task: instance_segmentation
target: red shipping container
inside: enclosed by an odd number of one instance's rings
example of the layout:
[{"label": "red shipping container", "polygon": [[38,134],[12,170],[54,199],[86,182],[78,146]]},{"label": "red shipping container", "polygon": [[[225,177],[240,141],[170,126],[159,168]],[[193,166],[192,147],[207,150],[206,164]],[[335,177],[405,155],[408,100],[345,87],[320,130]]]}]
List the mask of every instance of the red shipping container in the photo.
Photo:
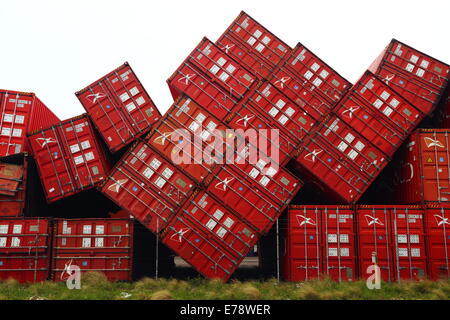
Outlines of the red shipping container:
[{"label": "red shipping container", "polygon": [[359,205],[356,210],[357,225],[358,253],[359,274],[362,279],[366,279],[373,274],[367,271],[369,266],[373,265],[372,258],[372,254],[376,253],[378,262],[377,263],[380,268],[381,278],[384,281],[391,282],[395,280],[394,265],[394,258],[392,248],[391,216],[390,212],[390,208],[380,205],[373,205],[369,206],[363,205]]},{"label": "red shipping container", "polygon": [[443,278],[450,279],[450,224],[449,220],[450,216],[450,207],[445,204],[438,205],[428,204],[425,210],[425,220],[428,268],[428,274],[431,279],[436,280]]},{"label": "red shipping container", "polygon": [[329,114],[335,105],[335,103],[329,103],[327,99],[320,95],[316,89],[316,86],[305,79],[292,70],[284,67],[280,67],[275,70],[269,79],[271,84],[278,89],[287,97],[293,101],[301,109],[309,116],[318,121],[323,117]]},{"label": "red shipping container", "polygon": [[55,219],[52,252],[52,270],[51,279],[57,281],[64,281],[70,276],[70,266],[76,266],[80,267],[81,272],[92,271],[103,272],[110,281],[130,281],[132,270],[133,226],[132,220],[128,219]]},{"label": "red shipping container", "polygon": [[20,219],[12,219],[4,218],[0,220],[0,279],[4,280],[9,278],[13,278],[20,282],[40,282],[48,279],[50,270],[51,236],[51,229],[49,220],[44,218]]},{"label": "red shipping container", "polygon": [[243,101],[243,105],[254,107],[271,119],[268,123],[272,124],[274,128],[280,129],[280,134],[285,134],[291,138],[298,142],[302,140],[306,134],[312,131],[315,125],[317,125],[317,121],[309,115],[307,110],[300,108],[292,101],[288,98],[278,89],[267,82],[263,82],[256,90]]},{"label": "red shipping container", "polygon": [[424,114],[409,103],[381,81],[375,77],[372,73],[366,72],[352,88],[348,94],[341,100],[335,110],[339,117],[371,142],[388,156],[391,157],[410,133],[419,123],[423,119]]},{"label": "red shipping container", "polygon": [[356,277],[356,248],[353,210],[348,206],[319,206],[313,205],[299,206],[289,206],[288,215],[288,225],[285,243],[286,248],[283,261],[284,279],[291,281],[300,281],[320,279],[324,274],[337,281],[353,281]]},{"label": "red shipping container", "polygon": [[385,80],[385,82],[425,114],[430,114],[433,110],[438,102],[450,78],[450,66],[394,39],[390,43],[370,66],[369,70]]},{"label": "red shipping container", "polygon": [[332,114],[323,121],[323,123],[311,137],[307,140],[296,159],[296,163],[302,173],[316,181],[328,194],[332,199],[352,203],[356,202],[375,179],[388,162],[389,160],[385,155],[368,141],[360,135],[358,131],[348,126],[336,116]]},{"label": "red shipping container", "polygon": [[[193,179],[197,182],[203,181],[209,173],[217,171],[217,166],[214,161],[205,155],[206,159],[212,161],[204,161],[204,152],[208,145],[214,146],[215,140],[213,130],[224,132],[229,128],[222,123],[184,94],[174,103],[151,133],[147,137],[148,143],[154,148],[160,152]],[[198,142],[194,139],[198,138]],[[189,152],[182,152],[186,150]]]},{"label": "red shipping container", "polygon": [[123,65],[76,93],[79,100],[92,120],[96,128],[111,151],[115,152],[121,149],[143,134],[147,133],[155,123],[159,120],[161,115],[150,97],[132,69],[126,61]]},{"label": "red shipping container", "polygon": [[25,93],[16,91],[0,90],[0,157],[29,151],[26,142],[26,134],[55,124],[60,121],[57,116],[44,105],[40,99],[38,99],[34,93]]},{"label": "red shipping container", "polygon": [[204,191],[198,191],[181,210],[179,214],[189,220],[195,225],[197,229],[213,233],[227,250],[227,252],[239,259],[243,259],[253,247],[256,243],[258,239],[257,232],[250,226],[244,222],[233,212],[224,208],[221,204]]},{"label": "red shipping container", "polygon": [[22,153],[23,154],[17,154],[7,157],[0,158],[0,161],[4,163],[14,163],[15,165],[19,165],[22,169],[22,174],[18,180],[17,190],[11,195],[0,195],[0,217],[18,217],[24,215],[26,198],[28,175],[28,163],[29,159],[27,155]]},{"label": "red shipping container", "polygon": [[323,269],[326,275],[337,281],[351,281],[356,279],[357,268],[356,259],[356,236],[354,212],[350,206],[327,206],[322,209],[322,230],[324,246],[323,257],[324,267]]},{"label": "red shipping container", "polygon": [[288,212],[286,233],[284,236],[284,251],[282,259],[282,271],[284,280],[288,281],[297,282],[311,280],[320,280],[324,274],[322,257],[323,239],[321,229],[321,213],[319,209],[305,206],[296,206],[294,205],[289,207]]},{"label": "red shipping container", "polygon": [[[259,109],[253,107],[250,99],[243,102],[243,103],[238,105],[235,110],[226,121],[231,128],[237,130],[245,130],[250,129],[254,130],[267,140],[269,144],[277,147],[279,154],[279,162],[282,167],[289,161],[296,150],[299,143],[288,135],[281,131],[280,126],[276,121],[270,118]],[[271,130],[277,130],[276,133]],[[262,130],[268,130],[265,132]]]},{"label": "red shipping container", "polygon": [[314,90],[316,91],[332,105],[336,104],[349,89],[352,86],[350,82],[345,79],[312,52],[299,42],[287,58],[285,63],[281,67],[292,70],[296,76],[302,79],[307,83],[314,86]]},{"label": "red shipping container", "polygon": [[194,190],[196,184],[185,175],[169,161],[163,157],[144,141],[138,141],[130,149],[119,161],[102,186],[100,190],[113,201],[133,215],[137,219],[145,226],[153,232],[158,233],[164,229],[177,211],[184,203]]},{"label": "red shipping container", "polygon": [[282,62],[284,57],[292,50],[289,45],[285,43],[244,12],[242,11],[220,38],[217,40],[217,44],[221,49],[231,56],[242,65],[253,72],[259,79],[264,79],[268,77],[272,71],[274,67]]},{"label": "red shipping container", "polygon": [[19,185],[22,181],[24,172],[23,166],[19,165],[11,164],[2,162],[0,157],[0,195],[14,196],[18,190]]},{"label": "red shipping container", "polygon": [[449,164],[450,158],[449,149],[450,145],[449,130],[443,129],[417,129],[410,137],[407,143],[402,149],[392,166],[392,182],[394,193],[393,198],[396,203],[412,203],[435,202],[446,203],[450,201],[450,187]]},{"label": "red shipping container", "polygon": [[[281,63],[287,54],[291,52],[290,46],[285,43],[243,11],[238,16],[232,23],[218,41],[218,44],[227,48],[240,64],[252,66],[251,70],[258,71],[254,74],[260,74],[260,78],[264,78],[271,70],[271,68]],[[242,50],[245,54],[238,54]]]},{"label": "red shipping container", "polygon": [[394,252],[394,268],[397,281],[404,280],[419,280],[425,278],[427,274],[427,264],[424,222],[424,210],[418,206],[400,206],[391,208],[392,232],[392,241]]},{"label": "red shipping container", "polygon": [[285,169],[279,167],[271,162],[269,158],[265,157],[260,157],[255,165],[246,161],[246,162],[242,164],[232,163],[234,164],[226,164],[223,168],[228,168],[239,174],[241,178],[245,179],[248,184],[252,186],[252,189],[271,198],[279,203],[283,207],[290,202],[302,185],[301,181]]},{"label": "red shipping container", "polygon": [[[216,174],[212,174],[205,182],[207,192],[215,197],[219,202],[233,210],[243,219],[248,222],[261,234],[266,233],[302,186],[302,182],[283,170],[278,171],[275,175],[268,179],[266,187],[263,188],[249,178],[243,177],[233,166],[225,165]],[[264,188],[268,190],[275,190],[270,195]],[[285,188],[279,188],[284,184]],[[267,177],[261,174],[261,177]]]},{"label": "red shipping container", "polygon": [[162,238],[162,242],[195,268],[199,273],[208,278],[217,278],[226,282],[238,266],[240,261],[232,255],[228,253],[220,238],[211,232],[206,232],[201,228],[186,218],[182,215],[177,215],[170,224],[165,231]]},{"label": "red shipping container", "polygon": [[258,236],[256,232],[250,225],[243,221],[232,212],[221,205],[204,191],[200,191],[183,207],[165,231],[161,240],[186,261],[190,263],[195,269],[207,278],[219,278],[226,282],[258,240]]},{"label": "red shipping container", "polygon": [[104,179],[109,169],[109,164],[105,157],[105,155],[98,142],[87,115],[83,115],[63,121],[59,124],[38,132],[32,133],[29,137],[29,141],[46,196],[48,202],[53,202],[57,200],[71,195],[94,186]]},{"label": "red shipping container", "polygon": [[420,206],[406,205],[393,206],[375,205],[362,205],[357,208],[358,223],[359,255],[360,273],[362,278],[366,278],[370,275],[366,272],[368,266],[372,264],[372,252],[377,252],[378,264],[380,266],[382,279],[386,281],[417,280],[422,279],[426,276],[427,266],[424,224],[424,211]]},{"label": "red shipping container", "polygon": [[229,56],[223,52],[207,38],[204,38],[189,55],[186,59],[167,81],[173,97],[176,101],[182,93],[189,95],[196,102],[221,120],[225,118],[237,102],[241,99],[248,93],[255,82],[255,76],[240,65]]},{"label": "red shipping container", "polygon": [[226,31],[216,42],[216,45],[225,53],[230,56],[237,61],[240,65],[244,66],[247,70],[251,70],[255,77],[259,79],[259,80],[268,78],[275,67],[275,66],[260,55],[258,51],[254,50],[249,50],[246,44],[236,38],[232,35],[230,31]]}]

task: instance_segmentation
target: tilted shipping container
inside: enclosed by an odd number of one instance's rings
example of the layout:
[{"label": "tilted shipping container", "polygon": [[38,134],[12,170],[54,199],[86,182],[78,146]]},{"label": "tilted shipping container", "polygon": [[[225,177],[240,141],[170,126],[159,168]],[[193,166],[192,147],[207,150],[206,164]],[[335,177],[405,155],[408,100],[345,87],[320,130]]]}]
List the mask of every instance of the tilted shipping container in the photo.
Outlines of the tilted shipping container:
[{"label": "tilted shipping container", "polygon": [[292,49],[285,43],[247,14],[243,10],[217,41],[217,45],[224,51],[249,70],[251,70],[260,80],[268,77],[275,66],[281,63],[285,57]]},{"label": "tilted shipping container", "polygon": [[408,102],[370,72],[366,72],[351,89],[347,95],[339,102],[335,109],[336,114],[345,122],[374,144],[378,148],[391,158],[414,128],[418,125],[425,115]]},{"label": "tilted shipping container", "polygon": [[164,155],[167,159],[173,162],[178,168],[182,170],[197,183],[201,183],[210,172],[215,172],[218,168],[214,160],[222,161],[218,154],[215,158],[211,152],[211,157],[205,155],[204,150],[208,150],[212,151],[215,142],[214,131],[226,133],[225,132],[228,127],[217,119],[186,95],[183,95],[176,101],[146,138],[147,142],[154,148]]},{"label": "tilted shipping container", "polygon": [[16,91],[4,90],[0,90],[0,157],[29,151],[26,141],[26,135],[31,132],[37,130],[56,124],[60,121],[56,115],[44,105],[40,99],[33,93],[25,93]]},{"label": "tilted shipping container", "polygon": [[344,78],[321,59],[302,44],[299,42],[286,59],[286,61],[282,66],[282,68],[293,70],[294,74],[304,80],[308,84],[313,86],[314,90],[316,91],[332,105],[336,104],[345,94],[351,88],[351,83]]},{"label": "tilted shipping container", "polygon": [[237,103],[250,91],[252,86],[256,85],[255,76],[240,65],[205,37],[189,55],[179,68],[174,72],[167,82],[175,100],[183,93],[189,96],[197,103],[222,121]]},{"label": "tilted shipping container", "polygon": [[194,195],[175,217],[164,232],[162,241],[207,278],[218,278],[226,282],[258,240],[258,234],[252,227],[229,210],[225,208],[206,192],[200,191]]},{"label": "tilted shipping container", "polygon": [[302,182],[285,171],[280,169],[276,174],[271,177],[261,174],[260,177],[268,186],[269,190],[273,188],[277,190],[271,194],[264,191],[264,188],[250,178],[243,177],[239,171],[234,167],[225,164],[217,173],[211,175],[205,182],[207,192],[212,195],[225,206],[233,210],[243,219],[249,223],[261,234],[268,232],[271,227],[298,191],[302,186]]},{"label": "tilted shipping container", "polygon": [[124,64],[80,91],[76,92],[77,97],[85,109],[110,151],[115,152],[121,149],[133,141],[138,137],[148,132],[159,119],[161,115],[145,89],[128,63],[126,61]]},{"label": "tilted shipping container", "polygon": [[[266,123],[270,123],[271,127],[280,129],[280,134],[296,141],[297,145],[301,142],[305,135],[313,130],[315,125],[317,125],[317,121],[309,115],[307,111],[297,106],[293,101],[288,98],[280,91],[269,83],[265,81],[255,89],[255,91],[243,100],[242,105],[245,107],[253,108],[258,110],[268,118],[271,119]],[[238,112],[238,107],[234,110]]]},{"label": "tilted shipping container", "polygon": [[384,80],[387,85],[390,86],[425,114],[429,116],[436,106],[450,79],[450,66],[407,45],[397,40],[393,39],[390,43],[376,59],[368,69]]},{"label": "tilted shipping container", "polygon": [[38,170],[45,193],[48,202],[53,202],[81,191],[93,187],[105,178],[109,169],[109,163],[98,141],[89,119],[86,115],[81,115],[64,121],[59,124],[31,134],[29,136],[29,143],[35,160],[37,164]]},{"label": "tilted shipping container", "polygon": [[349,203],[355,203],[375,179],[388,162],[389,158],[356,130],[349,126],[334,114],[330,114],[324,121],[314,134],[306,140],[295,162],[301,174],[309,177],[318,183],[332,199]]},{"label": "tilted shipping container", "polygon": [[277,147],[279,154],[279,163],[283,166],[289,161],[295,152],[299,143],[299,142],[289,136],[280,130],[280,126],[273,118],[269,118],[267,114],[263,113],[259,108],[255,108],[250,102],[244,101],[235,108],[235,111],[225,120],[229,127],[235,130],[253,130],[259,134],[259,137],[267,140],[269,144]]},{"label": "tilted shipping container", "polygon": [[138,140],[115,166],[100,188],[101,192],[130,213],[146,227],[156,234],[162,231],[191,194],[194,191],[195,183],[169,161],[162,156],[150,145],[144,141]]}]

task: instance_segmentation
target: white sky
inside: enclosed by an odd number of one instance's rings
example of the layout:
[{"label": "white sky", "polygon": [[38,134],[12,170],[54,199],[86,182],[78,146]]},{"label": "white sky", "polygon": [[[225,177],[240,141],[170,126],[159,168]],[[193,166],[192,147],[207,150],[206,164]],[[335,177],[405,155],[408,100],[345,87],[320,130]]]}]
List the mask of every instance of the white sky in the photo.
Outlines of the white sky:
[{"label": "white sky", "polygon": [[383,0],[367,1],[337,0],[333,1],[307,0],[290,1],[242,0],[208,1],[192,0],[178,1],[174,0],[144,1],[135,0],[121,1],[60,1],[34,1],[0,0],[0,88],[35,92],[62,120],[85,112],[73,93],[125,62],[129,62],[161,112],[165,112],[173,101],[165,81],[205,35],[214,42],[237,16],[242,9],[291,46],[300,41],[350,81],[354,82],[388,43],[395,38],[450,64],[450,0]]}]

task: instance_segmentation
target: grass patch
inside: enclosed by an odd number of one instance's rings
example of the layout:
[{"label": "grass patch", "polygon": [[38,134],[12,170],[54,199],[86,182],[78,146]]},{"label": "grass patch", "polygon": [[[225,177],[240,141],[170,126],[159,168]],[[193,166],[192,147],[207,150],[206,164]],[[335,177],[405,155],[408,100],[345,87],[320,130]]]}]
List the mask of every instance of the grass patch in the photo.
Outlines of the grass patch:
[{"label": "grass patch", "polygon": [[113,283],[108,281],[102,273],[86,273],[81,277],[81,290],[68,290],[64,282],[53,282],[49,281],[35,284],[22,284],[12,279],[0,281],[0,300],[125,300],[147,300],[188,299],[188,300],[209,299],[219,300],[224,299],[253,300],[277,299],[286,300],[361,300],[436,299],[448,300],[450,296],[450,280],[432,281],[425,280],[419,282],[405,281],[398,283],[382,283],[380,290],[369,290],[364,281],[338,283],[328,279],[298,283],[278,282],[274,279],[263,281],[252,281],[244,282],[233,280],[225,284],[217,280],[212,280],[197,278],[188,281],[173,279],[162,279],[158,280],[147,278],[132,283],[122,282]]}]

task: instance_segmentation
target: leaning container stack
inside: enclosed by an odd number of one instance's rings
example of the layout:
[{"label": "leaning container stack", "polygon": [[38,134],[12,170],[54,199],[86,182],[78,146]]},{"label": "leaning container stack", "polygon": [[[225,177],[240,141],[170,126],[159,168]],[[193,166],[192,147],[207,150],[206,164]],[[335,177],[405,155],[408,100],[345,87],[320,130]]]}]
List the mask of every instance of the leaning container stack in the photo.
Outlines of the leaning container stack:
[{"label": "leaning container stack", "polygon": [[[67,280],[76,265],[83,271],[101,271],[111,281],[132,280],[135,268],[142,275],[141,257],[135,257],[135,252],[144,252],[144,243],[135,244],[134,225],[138,223],[150,233],[139,235],[136,239],[153,239],[169,248],[205,277],[228,281],[257,242],[279,221],[282,235],[281,272],[286,281],[302,281],[329,278],[338,281],[351,281],[368,277],[373,267],[379,267],[383,281],[417,280],[426,277],[437,279],[450,276],[448,225],[450,190],[447,120],[450,116],[448,100],[450,69],[448,65],[394,39],[353,85],[302,43],[291,47],[246,13],[242,11],[215,43],[204,37],[167,80],[174,102],[162,116],[130,65],[126,63],[75,93],[86,114],[61,121],[32,93],[0,90],[0,217],[0,278],[14,277],[22,281]],[[88,209],[90,197],[95,193],[120,216],[132,215],[131,219],[67,217],[65,210],[79,198]],[[43,195],[29,182],[35,165],[39,174]],[[307,192],[312,190],[323,202],[311,204]],[[442,129],[415,129],[432,121]],[[45,213],[57,213],[57,219],[31,217]],[[32,200],[32,196],[46,200],[42,210]],[[291,205],[295,197],[301,204]]]}]

